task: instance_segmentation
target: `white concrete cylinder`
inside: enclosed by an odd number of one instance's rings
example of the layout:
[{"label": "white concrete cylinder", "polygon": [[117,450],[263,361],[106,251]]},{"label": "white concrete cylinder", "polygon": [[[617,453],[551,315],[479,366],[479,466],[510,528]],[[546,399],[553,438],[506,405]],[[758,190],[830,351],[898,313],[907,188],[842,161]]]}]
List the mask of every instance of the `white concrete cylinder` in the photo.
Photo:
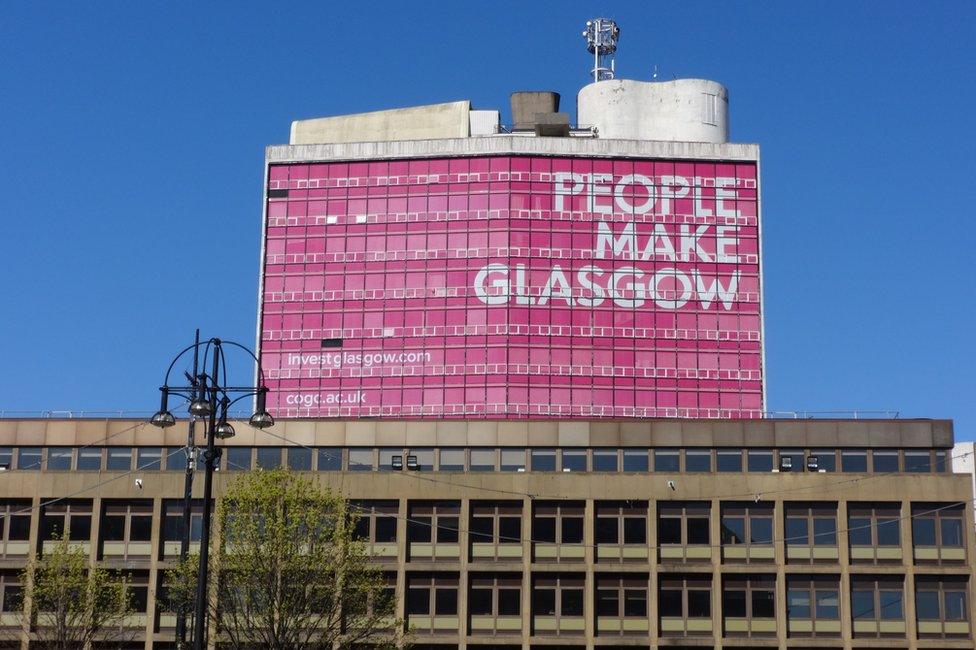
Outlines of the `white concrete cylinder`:
[{"label": "white concrete cylinder", "polygon": [[723,143],[728,142],[728,96],[726,88],[717,82],[701,79],[682,79],[658,82],[616,79],[588,84],[579,91],[577,99],[577,120],[580,127],[597,127],[599,138],[618,139]]}]

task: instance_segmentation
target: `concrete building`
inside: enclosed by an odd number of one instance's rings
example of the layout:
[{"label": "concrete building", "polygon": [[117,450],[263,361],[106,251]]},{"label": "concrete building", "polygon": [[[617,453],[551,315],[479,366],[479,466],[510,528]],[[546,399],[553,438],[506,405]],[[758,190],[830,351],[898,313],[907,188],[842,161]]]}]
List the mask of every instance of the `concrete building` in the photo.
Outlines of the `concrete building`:
[{"label": "concrete building", "polygon": [[[972,648],[973,494],[969,476],[947,472],[953,441],[951,422],[935,420],[598,420],[500,421],[299,419],[282,421],[264,433],[234,421],[238,436],[225,442],[216,495],[242,470],[286,465],[343,492],[366,512],[362,532],[399,595],[399,610],[420,647],[471,647]],[[90,549],[93,561],[128,573],[136,587],[138,614],[129,621],[138,648],[172,648],[174,618],[157,601],[162,572],[178,553],[186,423],[162,432],[138,420],[0,420],[0,523],[0,624],[9,635],[19,632],[20,616],[3,605],[19,590],[17,571],[57,531],[66,530],[71,540]],[[393,469],[396,456],[416,459],[417,469]]]}]

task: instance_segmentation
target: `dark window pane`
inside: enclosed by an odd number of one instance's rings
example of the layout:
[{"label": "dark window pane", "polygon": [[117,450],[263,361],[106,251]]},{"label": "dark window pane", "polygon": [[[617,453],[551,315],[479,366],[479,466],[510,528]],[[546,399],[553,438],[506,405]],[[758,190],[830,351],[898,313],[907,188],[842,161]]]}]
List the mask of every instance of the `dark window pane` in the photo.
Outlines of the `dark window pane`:
[{"label": "dark window pane", "polygon": [[659,472],[675,472],[679,471],[679,452],[676,450],[654,450],[654,471]]},{"label": "dark window pane", "polygon": [[454,543],[458,542],[459,519],[456,517],[439,517],[437,528],[437,543]]},{"label": "dark window pane", "polygon": [[430,597],[429,588],[425,587],[419,588],[410,587],[407,591],[407,599],[406,608],[407,614],[420,615],[426,615],[430,613]]},{"label": "dark window pane", "polygon": [[963,546],[963,526],[961,518],[949,517],[943,517],[941,520],[941,545],[944,547],[959,547]]},{"label": "dark window pane", "polygon": [[562,451],[562,467],[564,470],[577,471],[586,471],[587,467],[587,461],[586,452],[584,451],[572,450],[574,451]]},{"label": "dark window pane", "polygon": [[648,469],[648,451],[643,449],[641,450],[624,450],[623,455],[623,471],[628,472],[646,472]]},{"label": "dark window pane", "polygon": [[772,519],[767,517],[754,517],[750,519],[750,542],[753,544],[772,544]]},{"label": "dark window pane", "polygon": [[495,449],[472,449],[470,452],[470,471],[494,471],[495,467]]},{"label": "dark window pane", "polygon": [[787,517],[785,521],[785,543],[795,545],[804,545],[809,543],[808,530],[808,520],[804,517]]},{"label": "dark window pane", "polygon": [[231,447],[225,448],[225,452],[227,459],[227,469],[231,471],[249,471],[251,468],[251,456],[252,449],[245,447]]},{"label": "dark window pane", "polygon": [[723,605],[723,616],[727,617],[742,618],[746,617],[746,593],[741,590],[724,590],[722,599]]},{"label": "dark window pane", "polygon": [[808,589],[790,589],[787,593],[787,616],[792,619],[807,619],[811,618],[811,614],[810,595]]},{"label": "dark window pane", "polygon": [[687,526],[688,544],[709,544],[710,535],[709,528],[709,522],[708,518],[700,517],[689,517],[687,520]]},{"label": "dark window pane", "polygon": [[681,519],[676,517],[665,517],[658,520],[658,543],[663,544],[677,544],[681,543]]},{"label": "dark window pane", "polygon": [[341,471],[342,467],[342,460],[341,449],[337,448],[319,448],[316,453],[317,457],[317,471]]},{"label": "dark window pane", "polygon": [[905,468],[905,472],[915,472],[926,473],[931,472],[931,462],[929,452],[906,452],[904,456]]},{"label": "dark window pane", "polygon": [[632,617],[647,617],[647,595],[645,590],[641,589],[626,589],[624,592],[624,615]]},{"label": "dark window pane", "polygon": [[748,469],[749,472],[770,472],[773,468],[773,453],[770,451],[750,451],[747,453]]},{"label": "dark window pane", "polygon": [[812,450],[811,455],[817,457],[818,470],[821,469],[830,472],[836,471],[836,450]]},{"label": "dark window pane", "polygon": [[745,543],[745,522],[743,518],[737,517],[722,517],[721,522],[722,544],[728,545],[741,544]]},{"label": "dark window pane", "polygon": [[877,473],[889,473],[898,471],[898,457],[897,452],[882,452],[872,451],[873,471]]},{"label": "dark window pane", "polygon": [[30,515],[8,515],[8,541],[25,541],[29,539],[30,526],[31,520]]},{"label": "dark window pane", "polygon": [[370,538],[370,518],[364,515],[356,519],[352,532],[352,538],[357,541],[367,542]]},{"label": "dark window pane", "polygon": [[490,542],[493,540],[494,528],[494,519],[490,517],[472,517],[469,531],[472,542]]},{"label": "dark window pane", "polygon": [[685,451],[685,472],[711,472],[711,451]]},{"label": "dark window pane", "polygon": [[47,468],[50,470],[67,470],[71,469],[72,449],[68,448],[48,448]]},{"label": "dark window pane", "polygon": [[617,463],[618,458],[616,450],[594,450],[592,463],[594,472],[615,472],[618,470]]},{"label": "dark window pane", "polygon": [[132,448],[116,448],[110,447],[108,450],[107,469],[112,470],[127,471],[131,469],[132,459]]},{"label": "dark window pane", "polygon": [[596,612],[597,616],[604,616],[615,617],[619,616],[619,608],[618,593],[617,589],[598,589],[596,593]]},{"label": "dark window pane", "polygon": [[751,591],[752,599],[752,616],[755,618],[772,618],[775,616],[774,603],[775,598],[773,590],[760,589]]},{"label": "dark window pane", "polygon": [[966,592],[961,590],[946,590],[944,594],[945,609],[944,620],[949,621],[963,621],[967,620],[966,596]]},{"label": "dark window pane", "polygon": [[535,541],[542,542],[556,542],[555,527],[555,519],[551,517],[534,517],[532,525],[532,537]]},{"label": "dark window pane", "polygon": [[900,523],[898,519],[878,518],[877,531],[877,541],[879,545],[892,546],[900,546]]},{"label": "dark window pane", "polygon": [[162,448],[139,448],[137,451],[137,469],[150,470],[157,470],[161,469]]},{"label": "dark window pane", "polygon": [[143,542],[151,540],[152,519],[152,515],[134,515],[130,517],[130,529],[129,540],[135,542]]},{"label": "dark window pane", "polygon": [[563,589],[561,592],[561,614],[564,616],[583,616],[583,590],[574,588],[572,589]]},{"label": "dark window pane", "polygon": [[281,466],[281,460],[282,452],[281,448],[273,447],[258,447],[256,451],[257,461],[257,468],[268,470],[274,469]]},{"label": "dark window pane", "polygon": [[552,616],[556,614],[555,605],[555,590],[551,589],[541,589],[535,588],[532,592],[532,614],[538,616]]},{"label": "dark window pane", "polygon": [[309,448],[287,448],[287,464],[289,469],[297,471],[311,471],[312,461],[312,453]]},{"label": "dark window pane", "polygon": [[920,620],[941,620],[941,616],[939,598],[939,591],[918,591],[916,594],[916,602],[917,618]]},{"label": "dark window pane", "polygon": [[849,520],[849,526],[848,530],[849,536],[849,543],[853,546],[872,546],[871,519],[864,517],[851,517]]},{"label": "dark window pane", "polygon": [[469,597],[469,612],[473,615],[489,615],[493,614],[492,601],[492,590],[484,588],[472,588]]},{"label": "dark window pane", "polygon": [[389,516],[379,516],[375,518],[375,541],[383,543],[396,541],[397,521],[395,517]]},{"label": "dark window pane", "polygon": [[618,543],[618,520],[614,517],[597,517],[595,528],[595,539],[597,543],[614,544]]},{"label": "dark window pane", "polygon": [[78,458],[76,464],[77,470],[92,471],[96,471],[101,469],[102,457],[102,448],[85,448],[78,450]]},{"label": "dark window pane", "polygon": [[129,603],[133,611],[142,613],[146,611],[148,598],[148,586],[132,586],[130,585],[128,589]]},{"label": "dark window pane", "polygon": [[929,518],[917,518],[912,520],[913,542],[916,546],[934,546],[937,544],[936,539],[936,523],[935,519]]},{"label": "dark window pane", "polygon": [[711,616],[711,592],[699,589],[688,590],[688,618],[707,618]]},{"label": "dark window pane", "polygon": [[499,517],[498,522],[499,543],[521,543],[521,518],[514,516],[508,516],[506,517]]},{"label": "dark window pane", "polygon": [[903,599],[901,590],[882,590],[880,593],[880,620],[903,620]]},{"label": "dark window pane", "polygon": [[516,588],[502,588],[498,590],[498,615],[520,615],[520,599],[521,601],[520,589]]},{"label": "dark window pane", "polygon": [[524,449],[502,449],[500,455],[500,470],[506,472],[512,472],[525,471],[525,463],[526,461]]},{"label": "dark window pane", "polygon": [[435,614],[440,615],[457,615],[457,588],[437,588],[435,591]]},{"label": "dark window pane", "polygon": [[645,519],[634,517],[626,517],[624,520],[624,544],[646,544],[647,538],[647,524]]},{"label": "dark window pane", "polygon": [[[186,468],[186,456],[183,448],[166,448],[166,461],[165,466],[168,471],[178,471],[185,472]],[[226,455],[229,450],[225,448],[224,452]]]},{"label": "dark window pane", "polygon": [[679,617],[683,616],[682,605],[682,591],[674,589],[661,589],[658,607],[660,616],[665,617]]},{"label": "dark window pane", "polygon": [[845,451],[841,453],[842,465],[842,471],[849,472],[863,473],[867,471],[867,456],[865,451]]},{"label": "dark window pane", "polygon": [[459,472],[464,471],[465,452],[461,449],[440,449],[438,470],[441,471]]},{"label": "dark window pane", "polygon": [[21,611],[23,604],[23,588],[18,585],[8,585],[4,586],[1,611],[6,612],[12,612]]},{"label": "dark window pane", "polygon": [[21,447],[18,451],[18,469],[23,470],[41,470],[41,449],[37,447]]},{"label": "dark window pane", "polygon": [[69,529],[69,541],[89,541],[91,537],[91,516],[72,516],[70,520]]},{"label": "dark window pane", "polygon": [[[102,523],[102,538],[106,541],[123,541],[124,537],[125,517],[121,515],[104,516]],[[74,525],[72,525],[72,534],[74,531]],[[73,519],[72,524],[75,524]]]},{"label": "dark window pane", "polygon": [[348,453],[348,471],[372,471],[374,466],[374,455],[372,449],[350,449]]},{"label": "dark window pane", "polygon": [[855,589],[852,593],[852,600],[851,609],[853,619],[867,619],[872,620],[876,619],[874,600],[874,591],[865,589]]},{"label": "dark window pane", "polygon": [[818,619],[839,619],[839,603],[838,592],[834,590],[818,590],[815,592],[816,604],[816,615]]},{"label": "dark window pane", "polygon": [[717,471],[722,472],[742,472],[742,456],[741,451],[718,451],[716,456],[717,462]]},{"label": "dark window pane", "polygon": [[561,521],[561,542],[565,544],[570,543],[575,544],[582,543],[583,537],[583,519],[580,517],[564,517]]},{"label": "dark window pane", "polygon": [[813,542],[816,545],[833,546],[837,545],[836,530],[836,521],[834,518],[822,517],[818,517],[813,520],[814,526],[814,535]]},{"label": "dark window pane", "polygon": [[181,516],[165,516],[163,520],[163,541],[180,541],[182,538],[183,525]]},{"label": "dark window pane", "polygon": [[51,540],[63,536],[64,530],[64,516],[58,515],[43,515],[40,524],[40,536],[42,540]]},{"label": "dark window pane", "polygon": [[430,542],[432,539],[432,519],[428,517],[411,516],[408,521],[408,542]]}]

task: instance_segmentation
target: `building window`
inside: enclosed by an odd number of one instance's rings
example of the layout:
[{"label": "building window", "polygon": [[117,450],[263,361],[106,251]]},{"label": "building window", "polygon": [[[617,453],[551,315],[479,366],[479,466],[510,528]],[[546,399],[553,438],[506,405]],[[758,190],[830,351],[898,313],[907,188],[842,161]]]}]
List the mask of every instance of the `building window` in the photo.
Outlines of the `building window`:
[{"label": "building window", "polygon": [[[900,504],[857,504],[851,503],[848,510],[848,534],[851,547],[900,547]],[[875,555],[860,557],[858,552],[852,552],[852,559],[874,559]],[[900,556],[889,559],[900,559]]]},{"label": "building window", "polygon": [[839,579],[834,576],[798,576],[792,575],[787,578],[787,615],[790,636],[828,636],[835,637],[840,635],[839,612]]},{"label": "building window", "polygon": [[421,471],[433,471],[434,467],[434,449],[430,448],[409,449],[404,458],[404,463],[406,468],[410,470],[409,461],[411,456],[416,460],[416,470]]},{"label": "building window", "polygon": [[532,617],[578,618],[583,616],[584,590],[584,577],[576,576],[555,575],[557,576],[538,576],[533,579],[532,598]]},{"label": "building window", "polygon": [[412,543],[457,543],[459,538],[459,521],[460,501],[432,501],[430,502],[414,502],[409,505],[408,525],[408,541]]},{"label": "building window", "polygon": [[916,580],[916,591],[915,598],[919,638],[969,637],[968,615],[968,586],[966,577],[946,576],[918,576]]},{"label": "building window", "polygon": [[468,611],[473,616],[520,616],[521,610],[521,577],[517,575],[484,575],[472,574],[470,581],[469,600]]},{"label": "building window", "polygon": [[614,449],[594,449],[592,453],[592,470],[595,472],[618,472],[618,450]]},{"label": "building window", "polygon": [[23,589],[19,571],[9,570],[0,571],[0,612],[5,613],[23,612]]},{"label": "building window", "polygon": [[742,450],[737,450],[719,449],[716,453],[716,468],[718,472],[742,472]]},{"label": "building window", "polygon": [[904,622],[904,602],[903,580],[902,576],[857,576],[851,578],[851,612],[855,636],[878,636],[896,634],[904,635],[903,625],[897,633],[889,626],[882,628],[879,622]]},{"label": "building window", "polygon": [[657,544],[670,544],[687,546],[694,545],[710,545],[709,523],[710,505],[706,502],[658,502]]},{"label": "building window", "polygon": [[0,471],[12,470],[13,450],[11,447],[0,447]]},{"label": "building window", "polygon": [[[721,530],[724,559],[745,560],[772,560],[773,518],[773,504],[758,503],[722,504],[721,511]],[[763,551],[757,552],[756,547],[763,547]]]},{"label": "building window", "polygon": [[771,472],[773,468],[773,457],[774,455],[772,450],[747,450],[747,472]]},{"label": "building window", "polygon": [[[785,511],[785,540],[787,547],[806,546],[816,546],[837,547],[837,517],[836,504],[826,503],[824,504],[786,504]],[[836,560],[836,556],[821,558]]]},{"label": "building window", "polygon": [[471,518],[469,531],[472,543],[503,544],[521,544],[522,503],[517,501],[511,502],[487,503],[471,503]]},{"label": "building window", "polygon": [[4,544],[0,550],[0,554],[7,555],[24,555],[28,552],[26,546],[19,548],[15,545],[7,546],[6,542],[25,542],[29,540],[31,521],[31,513],[32,505],[29,500],[2,500],[0,504],[0,543]]},{"label": "building window", "polygon": [[41,463],[42,455],[40,447],[20,447],[18,450],[17,469],[22,470],[41,470]]},{"label": "building window", "polygon": [[127,591],[129,602],[129,606],[134,614],[147,613],[148,605],[148,588],[149,578],[148,571],[118,571],[113,574],[116,580],[120,582],[124,580],[127,586]]},{"label": "building window", "polygon": [[409,575],[407,579],[406,602],[406,615],[411,616],[458,616],[458,577],[454,575],[430,574]]},{"label": "building window", "polygon": [[867,473],[867,452],[863,450],[843,450],[841,453],[841,467],[843,472],[860,473]]},{"label": "building window", "polygon": [[584,472],[588,470],[587,461],[587,450],[583,449],[563,449],[561,453],[562,471],[580,472]]},{"label": "building window", "polygon": [[283,449],[279,447],[256,447],[256,468],[264,470],[272,470],[280,467],[282,463],[282,453]]},{"label": "building window", "polygon": [[647,546],[647,502],[634,501],[632,502],[596,502],[595,542],[599,545],[632,545]]},{"label": "building window", "polygon": [[648,462],[648,450],[644,449],[624,449],[622,453],[623,457],[623,472],[647,472],[649,467]]},{"label": "building window", "polygon": [[872,458],[872,470],[876,473],[895,473],[899,471],[899,453],[895,450],[873,450],[871,454]]},{"label": "building window", "polygon": [[667,472],[674,473],[680,471],[680,452],[676,449],[655,449],[653,453],[654,457],[654,472]]},{"label": "building window", "polygon": [[837,452],[833,449],[815,449],[810,451],[810,456],[816,458],[817,470],[822,470],[828,472],[835,472],[837,468]]},{"label": "building window", "polygon": [[531,468],[532,472],[551,472],[556,471],[557,465],[556,449],[532,449],[530,454]]},{"label": "building window", "polygon": [[[163,507],[162,537],[164,542],[182,542],[184,535],[184,517],[183,513],[184,503],[182,499],[177,500],[164,500]],[[189,538],[191,542],[199,542],[202,534],[203,520],[203,500],[196,499],[191,502],[190,521],[190,534]]]},{"label": "building window", "polygon": [[[722,606],[727,635],[775,634],[775,627],[756,629],[755,619],[775,619],[775,585],[773,577],[763,576],[737,576],[723,578]],[[745,619],[749,622],[744,626],[731,623],[728,619]]]},{"label": "building window", "polygon": [[598,576],[596,580],[595,608],[597,617],[638,619],[646,620],[648,615],[648,583],[646,578],[623,576]]},{"label": "building window", "polygon": [[[104,558],[126,556],[131,554],[144,555],[149,553],[148,543],[151,539],[152,531],[152,502],[147,500],[129,502],[103,501],[103,511],[100,529],[102,541],[102,553]],[[129,543],[142,543],[138,548],[128,548]]]},{"label": "building window", "polygon": [[801,450],[781,450],[778,452],[779,462],[778,467],[781,471],[802,472],[806,470],[806,454]]},{"label": "building window", "polygon": [[[250,471],[252,467],[252,448],[248,447],[227,447],[224,451],[226,458],[226,466],[228,471]],[[201,461],[200,465],[204,464]]]},{"label": "building window", "polygon": [[[356,501],[351,503],[351,509],[357,517],[353,534],[355,539],[369,543],[380,543],[384,544],[395,543],[397,536],[397,520],[399,504],[394,500],[388,501]],[[429,532],[430,528],[428,525],[425,529]]]},{"label": "building window", "polygon": [[[379,471],[399,471],[405,468],[403,448],[381,448],[378,450],[379,462]],[[399,467],[393,464],[396,457],[399,461]]]},{"label": "building window", "polygon": [[131,470],[132,464],[133,449],[130,447],[107,447],[108,451],[106,469],[112,471],[127,471]]},{"label": "building window", "polygon": [[579,502],[539,502],[533,507],[532,538],[535,543],[573,544],[582,544],[583,540],[584,514],[584,505]]},{"label": "building window", "polygon": [[932,473],[931,453],[927,450],[922,451],[918,450],[912,451],[906,450],[904,453],[904,471],[910,473]]},{"label": "building window", "polygon": [[496,449],[470,449],[470,471],[475,472],[488,472],[495,471],[496,467]]},{"label": "building window", "polygon": [[76,542],[90,542],[91,536],[92,502],[88,500],[65,500],[43,507],[41,515],[40,528],[40,537],[42,541],[54,540],[66,535],[69,541]]},{"label": "building window", "polygon": [[290,447],[286,449],[287,468],[294,471],[310,471],[312,468],[312,450],[302,447]]},{"label": "building window", "polygon": [[162,448],[158,447],[141,447],[137,449],[137,463],[136,468],[139,470],[155,471],[161,469],[162,453]]},{"label": "building window", "polygon": [[912,534],[915,559],[919,561],[936,561],[940,560],[961,561],[965,560],[964,519],[964,510],[961,504],[948,507],[944,504],[932,503],[914,503],[912,507]]},{"label": "building window", "polygon": [[47,470],[70,470],[72,467],[73,453],[73,448],[67,447],[50,447],[47,451]]},{"label": "building window", "polygon": [[463,472],[465,467],[465,453],[464,449],[439,449],[438,470],[444,472]]},{"label": "building window", "polygon": [[526,463],[526,453],[525,449],[510,449],[502,448],[500,454],[500,468],[502,472],[524,472]]},{"label": "building window", "polygon": [[712,450],[690,449],[685,451],[685,472],[708,473],[712,471]]},{"label": "building window", "polygon": [[661,575],[659,585],[658,611],[661,636],[681,636],[698,633],[711,633],[710,625],[702,625],[701,621],[711,619],[712,582],[710,577],[705,575]]},{"label": "building window", "polygon": [[351,629],[362,629],[363,624],[370,620],[375,621],[377,627],[385,628],[390,626],[395,615],[396,601],[396,574],[392,572],[383,572],[380,576],[380,589],[365,594],[350,592],[343,606],[343,613],[346,625]]},{"label": "building window", "polygon": [[348,471],[373,471],[375,460],[374,457],[374,450],[367,448],[353,448],[348,450]]},{"label": "building window", "polygon": [[342,451],[340,448],[331,447],[327,448],[316,448],[316,467],[317,471],[335,471],[337,472],[342,470]]}]

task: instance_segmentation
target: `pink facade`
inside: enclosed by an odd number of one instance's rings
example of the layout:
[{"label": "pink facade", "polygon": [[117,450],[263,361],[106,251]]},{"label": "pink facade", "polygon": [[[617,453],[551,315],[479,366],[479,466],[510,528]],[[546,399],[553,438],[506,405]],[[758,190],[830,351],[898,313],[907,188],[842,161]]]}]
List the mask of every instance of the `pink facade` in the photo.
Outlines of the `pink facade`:
[{"label": "pink facade", "polygon": [[269,165],[261,308],[261,352],[273,415],[292,417],[761,417],[763,402],[757,166],[753,164],[653,160],[493,156],[487,157],[342,163]]}]

